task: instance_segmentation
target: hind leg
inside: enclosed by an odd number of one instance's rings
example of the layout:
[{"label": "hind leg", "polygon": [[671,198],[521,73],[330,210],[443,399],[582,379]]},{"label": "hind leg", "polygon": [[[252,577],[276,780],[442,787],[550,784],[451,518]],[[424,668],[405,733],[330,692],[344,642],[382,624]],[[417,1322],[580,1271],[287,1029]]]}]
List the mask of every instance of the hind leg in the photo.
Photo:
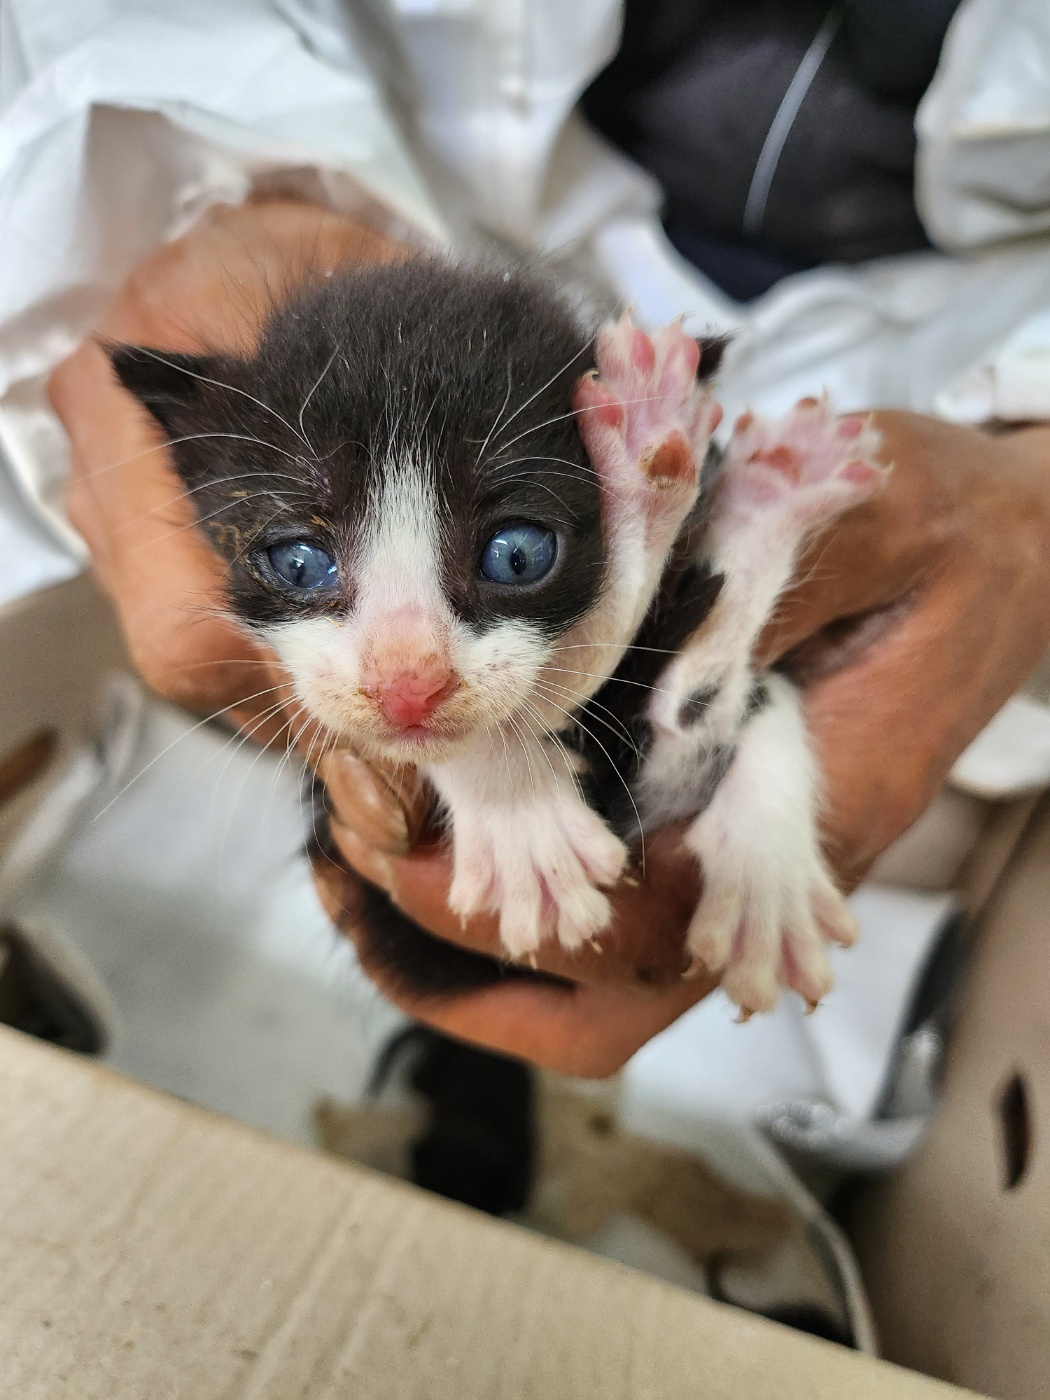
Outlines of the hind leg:
[{"label": "hind leg", "polygon": [[[750,663],[754,645],[792,571],[799,550],[809,532],[880,489],[887,470],[874,460],[879,438],[861,418],[834,419],[825,401],[807,400],[776,424],[745,416],[737,422],[715,493],[708,539],[712,566],[723,578],[722,595],[703,626],[659,679],[649,711],[655,740],[637,791],[648,811],[655,811],[677,773],[703,772],[703,756],[736,752],[724,776],[685,839],[703,867],[704,893],[688,934],[694,960],[723,975],[725,989],[746,1014],[775,1006],[781,987],[791,987],[814,1005],[831,985],[824,946],[853,940],[854,922],[828,873],[819,847],[817,779],[794,687],[773,675],[756,682]],[[678,795],[679,812],[686,811],[686,793]]]},{"label": "hind leg", "polygon": [[813,1007],[831,987],[831,976],[825,951],[828,943],[850,944],[856,934],[853,917],[827,871],[820,848],[818,829],[818,780],[794,688],[780,676],[769,676],[761,682],[767,693],[763,708],[744,725],[732,765],[706,808],[690,827],[684,840],[702,865],[704,890],[688,932],[688,948],[696,964],[721,975],[723,988],[745,1016],[775,1007],[782,987],[798,992]]}]

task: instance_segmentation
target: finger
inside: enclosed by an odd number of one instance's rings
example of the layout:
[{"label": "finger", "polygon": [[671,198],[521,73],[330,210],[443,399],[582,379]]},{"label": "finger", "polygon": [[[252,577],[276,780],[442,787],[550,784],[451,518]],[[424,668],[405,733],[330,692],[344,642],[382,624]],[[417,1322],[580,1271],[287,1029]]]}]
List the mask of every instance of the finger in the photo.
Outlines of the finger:
[{"label": "finger", "polygon": [[217,205],[208,210],[185,236],[159,248],[136,269],[99,329],[112,338],[188,351],[221,348],[232,352],[252,350],[260,328],[285,293],[312,278],[331,276],[340,267],[385,262],[405,257],[407,249],[352,218],[300,202],[266,200],[237,205]]},{"label": "finger", "polygon": [[[920,601],[883,638],[849,666],[810,686],[803,697],[807,723],[826,783],[823,827],[834,835],[828,846],[828,856],[847,889],[858,883],[877,856],[919,816],[943,784],[957,756],[1003,704],[1046,646],[1045,630],[1034,628],[1029,655],[1019,655],[1011,629],[1001,627],[1001,618],[1021,603],[1010,592],[1019,584],[1004,573],[999,579],[963,560],[929,584]],[[988,588],[997,599],[996,607],[988,607]],[[957,624],[960,616],[968,620],[964,635]],[[1002,639],[1008,634],[1010,654]]]},{"label": "finger", "polygon": [[[414,1018],[456,1037],[562,1073],[586,1077],[602,1077],[616,1072],[638,1048],[714,989],[714,979],[679,980],[662,991],[624,989],[620,987],[516,981],[454,996],[423,996],[408,992],[391,974],[388,967],[370,956],[369,942],[344,912],[354,902],[348,893],[337,893],[338,885],[315,864],[322,901],[330,917],[356,944],[363,968],[385,996]],[[380,863],[391,859],[373,852],[369,858]]]},{"label": "finger", "polygon": [[616,1073],[639,1048],[714,989],[711,980],[677,984],[671,991],[647,995],[610,987],[573,986],[565,987],[520,982],[497,986],[457,998],[428,1001],[406,997],[388,986],[380,989],[411,1016],[449,1035],[566,1075],[597,1079]]},{"label": "finger", "polygon": [[429,805],[426,789],[416,770],[403,766],[371,764],[347,749],[337,748],[325,753],[315,766],[315,772],[326,787],[329,806],[341,827],[351,830],[361,842],[381,852],[404,855],[417,840],[426,821]]},{"label": "finger", "polygon": [[[654,837],[647,855],[647,879],[621,882],[611,893],[614,921],[601,938],[570,952],[554,938],[548,938],[535,953],[535,968],[593,986],[616,985],[647,989],[675,986],[689,967],[684,948],[685,932],[699,892],[694,858],[682,848],[678,831],[670,830]],[[337,848],[352,870],[385,890],[405,914],[436,937],[490,957],[505,959],[496,916],[487,913],[462,921],[448,909],[448,892],[452,873],[451,856],[445,844],[428,843],[400,856],[377,850],[335,818],[330,827]]]}]

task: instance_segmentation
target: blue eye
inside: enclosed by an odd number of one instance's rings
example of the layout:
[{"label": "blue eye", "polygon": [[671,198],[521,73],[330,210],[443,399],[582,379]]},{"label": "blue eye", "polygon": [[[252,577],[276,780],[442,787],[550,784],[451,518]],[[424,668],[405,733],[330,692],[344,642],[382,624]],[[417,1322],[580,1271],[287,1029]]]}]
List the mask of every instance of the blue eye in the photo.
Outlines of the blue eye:
[{"label": "blue eye", "polygon": [[555,560],[557,545],[555,533],[540,526],[529,524],[513,524],[504,527],[488,541],[481,556],[480,571],[483,577],[497,584],[508,585],[530,584],[544,577],[550,570]]},{"label": "blue eye", "polygon": [[291,587],[303,590],[315,590],[332,587],[338,581],[336,565],[328,553],[318,546],[305,541],[283,542],[273,546],[267,552],[270,563],[276,574]]}]

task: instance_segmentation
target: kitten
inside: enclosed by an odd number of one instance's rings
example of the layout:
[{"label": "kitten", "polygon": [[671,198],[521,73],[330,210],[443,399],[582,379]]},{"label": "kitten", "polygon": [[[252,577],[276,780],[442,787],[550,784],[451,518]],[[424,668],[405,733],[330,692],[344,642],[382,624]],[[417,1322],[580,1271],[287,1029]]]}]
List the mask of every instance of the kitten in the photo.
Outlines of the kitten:
[{"label": "kitten", "polygon": [[[750,654],[808,532],[880,487],[876,434],[858,417],[837,422],[822,401],[806,400],[779,424],[739,419],[721,463],[709,443],[722,414],[699,371],[701,348],[675,324],[648,336],[624,317],[591,335],[554,289],[532,274],[466,269],[422,257],[397,265],[346,271],[275,308],[253,356],[175,354],[133,346],[109,347],[115,374],[162,426],[202,527],[227,565],[229,608],[282,661],[307,712],[362,753],[419,767],[442,799],[455,852],[450,907],[463,916],[493,910],[508,957],[518,964],[553,934],[570,950],[602,934],[611,918],[607,889],[622,875],[639,828],[692,817],[685,839],[704,871],[703,894],[687,938],[690,957],[717,973],[744,1014],[773,1006],[785,985],[816,1005],[830,985],[825,942],[850,942],[855,926],[825,867],[817,839],[817,784],[795,691],[782,676],[753,677]],[[435,988],[485,980],[477,955],[452,952],[387,908],[390,948],[426,945]],[[370,918],[384,908],[378,895],[364,904]],[[706,353],[705,372],[716,367],[719,346]]]}]

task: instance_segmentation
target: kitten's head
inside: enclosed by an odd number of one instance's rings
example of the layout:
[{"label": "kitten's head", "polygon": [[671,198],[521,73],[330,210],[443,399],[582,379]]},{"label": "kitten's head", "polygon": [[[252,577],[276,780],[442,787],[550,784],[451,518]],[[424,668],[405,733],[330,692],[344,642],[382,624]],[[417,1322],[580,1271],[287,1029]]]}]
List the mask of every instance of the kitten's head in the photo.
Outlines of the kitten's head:
[{"label": "kitten's head", "polygon": [[536,680],[558,639],[596,604],[604,573],[599,487],[570,412],[571,387],[591,365],[590,337],[552,291],[528,276],[459,270],[436,260],[416,259],[404,264],[346,272],[302,293],[272,316],[253,357],[180,355],[129,346],[109,347],[115,372],[162,426],[202,526],[228,565],[228,601],[233,614],[279,653],[307,709],[328,728],[358,746],[397,761],[439,760],[512,716],[527,725]]}]

